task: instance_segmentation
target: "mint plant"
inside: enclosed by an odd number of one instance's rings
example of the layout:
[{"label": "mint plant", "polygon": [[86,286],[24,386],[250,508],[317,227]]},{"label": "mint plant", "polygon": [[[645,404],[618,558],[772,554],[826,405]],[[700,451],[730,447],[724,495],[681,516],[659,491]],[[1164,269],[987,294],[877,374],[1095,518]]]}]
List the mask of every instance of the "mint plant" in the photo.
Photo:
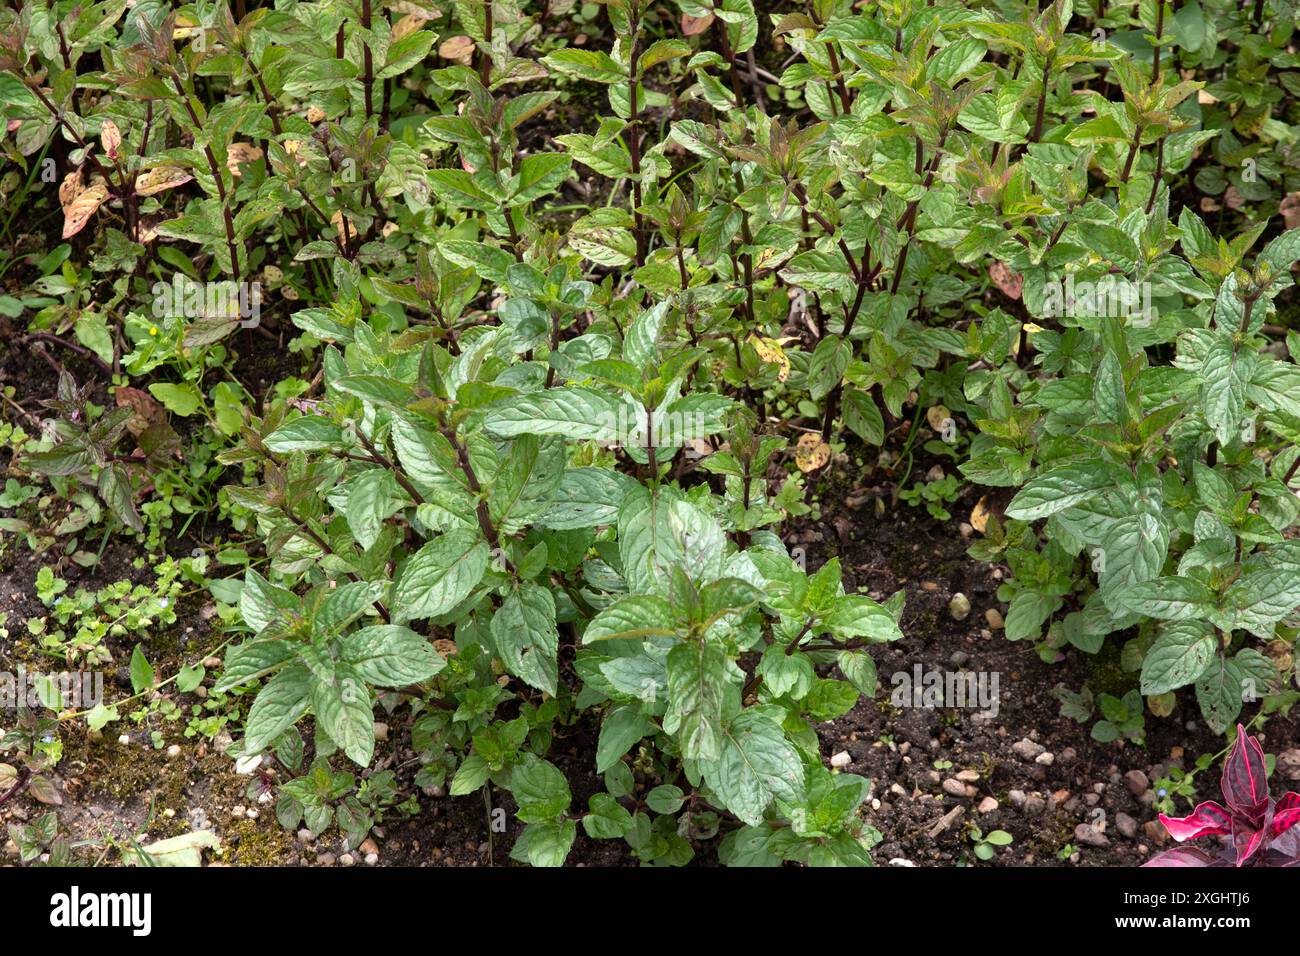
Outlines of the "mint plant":
[{"label": "mint plant", "polygon": [[[543,364],[526,358],[538,343],[508,324],[467,329],[451,348],[403,335],[378,335],[362,322],[346,331],[347,349],[327,348],[325,400],[310,414],[263,422],[229,458],[259,457],[265,480],[257,488],[229,488],[231,498],[257,515],[279,584],[248,571],[239,604],[254,637],[230,650],[217,692],[269,676],[249,711],[242,751],[248,756],[275,745],[305,713],[315,716],[317,754],[339,750],[359,767],[369,766],[374,746],[372,707],[376,689],[392,688],[439,712],[420,718],[417,741],[441,777],[454,764],[451,793],[471,793],[490,784],[511,790],[524,826],[511,852],[536,865],[562,863],[576,833],[567,782],[546,756],[555,727],[601,714],[597,766],[609,786],[581,820],[592,836],[625,838],[642,859],[684,863],[692,851],[667,837],[699,815],[725,813],[739,829],[723,846],[730,859],[868,862],[865,833],[853,812],[868,790],[857,777],[852,799],[824,802],[845,786],[822,767],[810,723],[839,716],[876,687],[867,645],[900,637],[894,613],[863,596],[844,593],[836,560],[810,577],[794,565],[775,536],[758,531],[743,550],[730,541],[718,518],[727,507],[702,484],[687,489],[662,480],[683,444],[720,433],[729,399],[683,390],[695,355],[662,351],[658,340],[669,310],[656,305],[630,322],[617,358],[594,334],[567,340],[547,366],[580,383],[546,387]],[[683,812],[620,804],[633,798],[626,753],[647,738],[656,742],[642,773],[690,786]],[[846,679],[819,677],[813,665],[833,661]],[[513,720],[496,719],[501,705],[516,700],[524,711]],[[450,665],[429,640],[455,641]],[[614,468],[611,443],[640,480]],[[757,653],[760,662],[748,677],[740,661]],[[301,786],[290,794],[307,809]]]},{"label": "mint plant", "polygon": [[[877,834],[862,818],[871,783],[823,765],[815,729],[875,693],[871,644],[898,639],[903,594],[879,604],[849,586],[831,535],[817,567],[783,541],[792,519],[820,515],[848,480],[949,523],[965,480],[994,489],[971,515],[971,556],[1000,565],[1006,635],[1055,663],[1069,649],[1120,663],[1121,679],[1058,695],[1098,743],[1133,742],[1191,697],[1216,733],[1258,700],[1265,717],[1294,704],[1300,394],[1293,272],[1300,248],[1294,21],[1287,3],[1213,0],[975,5],[914,0],[757,5],[748,0],[617,0],[575,8],[516,0],[441,5],[50,2],[0,9],[0,195],[38,213],[0,221],[0,323],[59,383],[31,397],[5,384],[3,529],[49,557],[34,585],[67,633],[27,626],[45,650],[99,661],[142,611],[112,587],[59,596],[65,562],[93,566],[92,527],[156,548],[224,521],[237,537],[239,577],[215,578],[194,559],[159,574],[208,587],[232,642],[211,699],[251,700],[236,758],[276,760],[249,785],[287,827],[338,828],[355,845],[385,813],[415,812],[402,772],[376,765],[375,705],[405,716],[420,789],[482,798],[489,834],[499,833],[502,789],[516,808],[515,860],[559,865],[578,837],[620,842],[639,862],[682,865],[704,851],[729,864],[868,863]],[[601,783],[594,795],[572,785],[574,736]],[[156,686],[143,639],[129,669],[137,698]],[[993,852],[993,834],[971,833],[977,859]]]},{"label": "mint plant", "polygon": [[[1011,602],[1006,635],[1013,639],[1041,636],[1048,620],[1064,609],[1058,628],[1046,641],[1095,653],[1106,636],[1141,624],[1131,655],[1145,695],[1159,695],[1194,683],[1202,712],[1217,730],[1235,721],[1244,700],[1265,696],[1283,677],[1251,640],[1268,641],[1300,603],[1286,532],[1300,512],[1289,483],[1296,454],[1289,448],[1267,465],[1253,454],[1259,432],[1286,433],[1300,374],[1293,360],[1263,352],[1265,317],[1300,249],[1293,231],[1267,243],[1249,272],[1239,266],[1248,243],[1215,243],[1197,216],[1184,210],[1177,232],[1186,260],[1162,259],[1165,275],[1184,270],[1172,293],[1197,303],[1161,315],[1061,317],[1098,346],[1077,352],[1060,377],[1037,381],[1020,392],[1021,431],[985,445],[981,455],[1024,456],[1045,463],[1006,507],[1007,526],[976,548],[978,555],[1006,557],[1015,577],[1001,589]],[[1174,226],[1138,211],[1133,223],[1171,243]],[[1151,364],[1147,343],[1174,346],[1172,365]],[[1065,336],[1040,339],[1044,366],[1054,361]],[[1026,523],[1045,519],[1046,544],[1039,549]],[[993,478],[972,464],[964,469],[979,481]],[[1052,435],[1052,442],[1034,447],[1034,434]],[[1086,356],[1096,356],[1095,365],[1070,369]],[[1125,255],[1117,250],[1104,256],[1114,262]]]}]

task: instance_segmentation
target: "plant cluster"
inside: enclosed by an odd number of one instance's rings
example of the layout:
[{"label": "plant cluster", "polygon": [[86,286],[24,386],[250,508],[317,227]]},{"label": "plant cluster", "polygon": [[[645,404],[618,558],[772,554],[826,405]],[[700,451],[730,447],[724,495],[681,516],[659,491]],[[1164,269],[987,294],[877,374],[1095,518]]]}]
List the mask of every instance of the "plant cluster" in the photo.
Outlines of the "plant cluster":
[{"label": "plant cluster", "polygon": [[[725,863],[867,864],[876,835],[858,813],[871,782],[824,766],[815,729],[876,692],[871,645],[901,638],[902,593],[880,603],[846,585],[836,557],[812,569],[780,537],[787,520],[809,512],[807,484],[868,448],[901,499],[945,521],[960,489],[951,468],[908,485],[918,448],[991,491],[970,554],[1005,566],[1006,637],[1036,642],[1043,657],[1103,652],[1110,637],[1135,687],[1099,695],[1098,741],[1143,740],[1146,715],[1168,716],[1186,686],[1216,732],[1233,726],[1248,701],[1292,704],[1300,554],[1289,534],[1300,517],[1300,333],[1294,332],[1300,69],[1286,4],[1191,0],[1054,3],[813,0],[759,7],[751,0],[610,0],[557,30],[572,4],[505,0],[432,6],[327,0],[246,10],[244,3],[126,4],[105,0],[0,11],[0,111],[25,195],[55,167],[64,246],[22,258],[30,292],[0,299],[0,313],[30,316],[26,337],[90,368],[112,405],[61,369],[53,422],[12,435],[11,529],[43,548],[110,515],[115,528],[157,538],[177,514],[216,510],[264,556],[240,578],[203,577],[238,635],[213,693],[254,693],[236,757],[271,754],[296,777],[275,793],[280,821],[362,838],[383,808],[406,805],[383,771],[368,773],[376,747],[374,709],[405,706],[422,787],[510,795],[522,825],[511,855],[536,865],[563,863],[578,834],[620,841],[643,863],[684,864],[707,842]],[[603,789],[576,806],[557,742],[590,726]],[[302,362],[266,389],[242,372],[261,348]],[[1080,721],[1092,717],[1092,691],[1061,697]],[[977,860],[1010,837],[969,831]]]}]

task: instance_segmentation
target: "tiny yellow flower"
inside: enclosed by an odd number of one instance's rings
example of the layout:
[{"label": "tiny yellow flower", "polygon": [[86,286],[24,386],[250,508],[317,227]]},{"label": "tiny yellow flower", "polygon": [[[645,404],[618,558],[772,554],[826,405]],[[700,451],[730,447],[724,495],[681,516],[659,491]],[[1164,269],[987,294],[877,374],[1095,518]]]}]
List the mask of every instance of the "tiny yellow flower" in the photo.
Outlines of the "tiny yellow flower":
[{"label": "tiny yellow flower", "polygon": [[159,331],[157,326],[151,326],[149,330],[149,336],[157,336]]}]

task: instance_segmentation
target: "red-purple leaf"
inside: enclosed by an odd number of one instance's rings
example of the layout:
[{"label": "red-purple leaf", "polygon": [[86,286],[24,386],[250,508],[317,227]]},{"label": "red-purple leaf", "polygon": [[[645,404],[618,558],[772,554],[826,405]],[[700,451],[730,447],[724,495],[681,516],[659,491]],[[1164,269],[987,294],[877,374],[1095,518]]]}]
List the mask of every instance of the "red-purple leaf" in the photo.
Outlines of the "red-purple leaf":
[{"label": "red-purple leaf", "polygon": [[1161,813],[1158,817],[1178,843],[1203,836],[1212,835],[1227,834],[1232,831],[1232,817],[1226,809],[1214,801],[1205,801],[1196,807],[1191,815],[1181,818],[1173,818]]},{"label": "red-purple leaf", "polygon": [[1269,830],[1271,838],[1275,838],[1292,827],[1300,823],[1300,793],[1289,792],[1274,806],[1274,813]]},{"label": "red-purple leaf", "polygon": [[1236,866],[1242,866],[1261,849],[1265,846],[1269,832],[1263,828],[1253,828],[1240,817],[1234,819],[1232,842],[1237,854],[1235,861]]},{"label": "red-purple leaf", "polygon": [[1157,855],[1142,866],[1147,867],[1208,867],[1214,865],[1214,858],[1207,852],[1195,847],[1177,847]]},{"label": "red-purple leaf", "polygon": [[1237,814],[1248,819],[1256,828],[1262,825],[1269,798],[1264,754],[1256,738],[1247,735],[1243,726],[1239,724],[1237,740],[1225,762],[1221,780],[1221,789],[1228,806]]}]

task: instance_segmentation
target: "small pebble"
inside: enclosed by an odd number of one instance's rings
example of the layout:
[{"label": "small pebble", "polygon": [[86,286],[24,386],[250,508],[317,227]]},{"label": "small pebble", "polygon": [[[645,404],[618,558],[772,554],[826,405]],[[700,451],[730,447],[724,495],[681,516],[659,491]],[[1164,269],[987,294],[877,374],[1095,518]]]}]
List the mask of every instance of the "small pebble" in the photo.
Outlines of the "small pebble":
[{"label": "small pebble", "polygon": [[1076,826],[1074,833],[1075,841],[1087,846],[1098,847],[1109,847],[1109,839],[1092,825],[1082,823]]},{"label": "small pebble", "polygon": [[959,797],[966,797],[966,785],[954,778],[944,779],[942,784],[942,788],[944,792],[952,796]]},{"label": "small pebble", "polygon": [[1043,746],[1027,738],[1023,738],[1012,746],[1012,751],[1026,761],[1034,760],[1046,750]]},{"label": "small pebble", "polygon": [[1136,797],[1139,797],[1149,789],[1150,783],[1146,774],[1141,769],[1135,769],[1127,772],[1124,776],[1124,780],[1131,794]]}]

